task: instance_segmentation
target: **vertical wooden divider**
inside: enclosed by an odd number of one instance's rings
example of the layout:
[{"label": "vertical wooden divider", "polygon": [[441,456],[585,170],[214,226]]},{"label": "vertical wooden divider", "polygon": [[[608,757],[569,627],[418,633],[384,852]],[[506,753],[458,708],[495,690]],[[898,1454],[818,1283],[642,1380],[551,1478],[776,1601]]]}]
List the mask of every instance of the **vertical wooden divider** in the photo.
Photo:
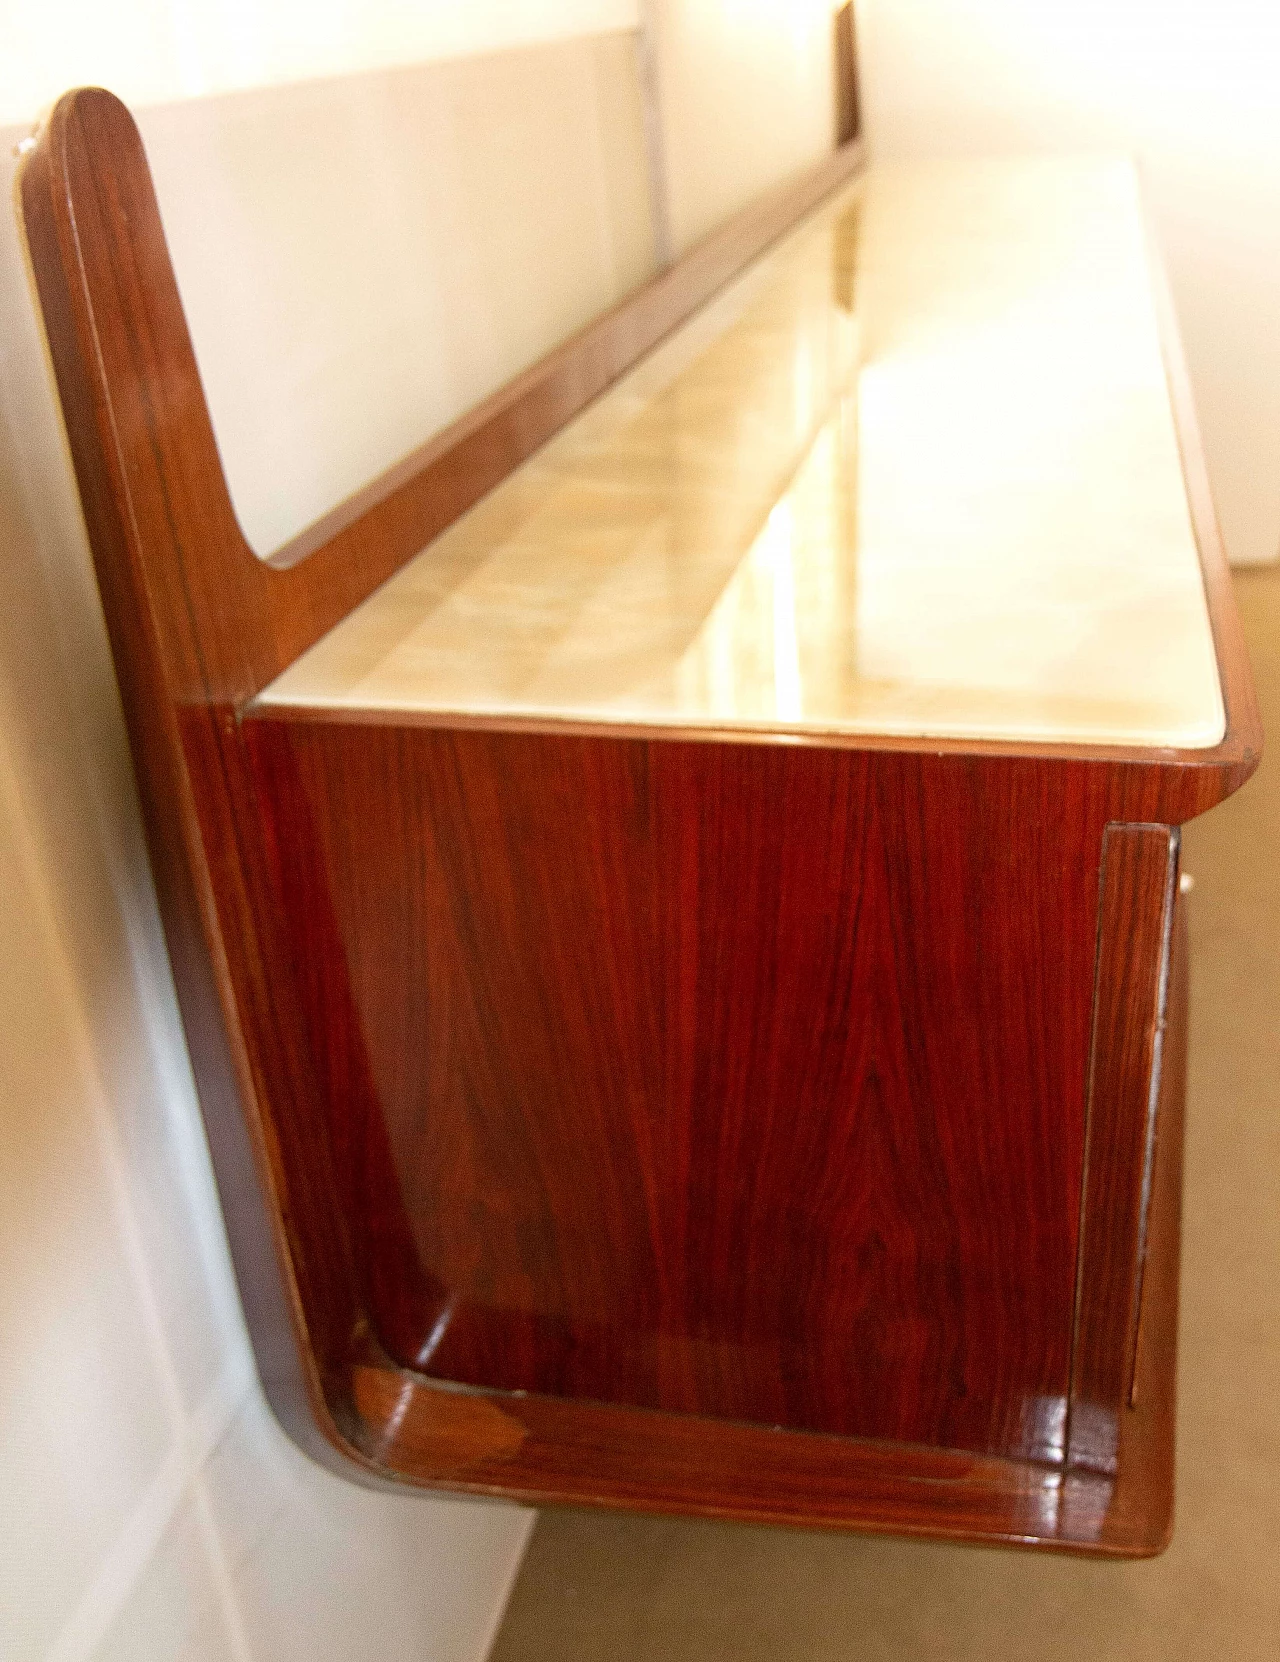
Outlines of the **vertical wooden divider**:
[{"label": "vertical wooden divider", "polygon": [[1067,1436],[1067,1465],[1114,1476],[1117,1468],[1121,1420],[1130,1400],[1157,1099],[1180,835],[1165,825],[1110,825],[1104,833],[1076,1305]]}]

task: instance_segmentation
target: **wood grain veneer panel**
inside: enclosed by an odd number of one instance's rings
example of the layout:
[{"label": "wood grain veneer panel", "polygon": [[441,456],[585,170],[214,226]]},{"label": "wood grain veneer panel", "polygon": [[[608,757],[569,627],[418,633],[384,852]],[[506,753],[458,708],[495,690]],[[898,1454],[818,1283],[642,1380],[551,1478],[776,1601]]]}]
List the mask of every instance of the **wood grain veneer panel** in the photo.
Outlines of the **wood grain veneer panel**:
[{"label": "wood grain veneer panel", "polygon": [[1100,1538],[1107,1547],[1142,1542],[1145,1553],[1161,1552],[1170,1542],[1174,1519],[1178,1315],[1189,1005],[1189,962],[1185,905],[1175,899],[1171,937],[1154,1136],[1152,1177],[1130,1393],[1118,1412],[1117,1477]]},{"label": "wood grain veneer panel", "polygon": [[[243,727],[278,850],[275,879],[320,1075],[337,1081],[322,1101],[343,1170],[366,1171],[365,1144],[386,1134],[392,1158],[351,1202],[362,1241],[403,1215],[433,1296],[382,1279],[373,1328],[394,1356],[454,1381],[953,1447],[1058,1454],[1068,1367],[1102,803],[1097,791],[1060,800],[1053,771],[830,751],[320,725],[256,718]],[[349,1086],[349,1054],[360,1045],[374,1097]]]}]

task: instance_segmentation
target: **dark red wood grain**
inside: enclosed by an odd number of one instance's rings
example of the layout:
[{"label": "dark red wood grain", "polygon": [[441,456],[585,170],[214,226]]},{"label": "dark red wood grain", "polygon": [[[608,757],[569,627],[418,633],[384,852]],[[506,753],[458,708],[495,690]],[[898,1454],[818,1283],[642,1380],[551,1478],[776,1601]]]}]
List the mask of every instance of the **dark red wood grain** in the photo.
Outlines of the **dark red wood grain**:
[{"label": "dark red wood grain", "polygon": [[[391,1152],[355,1201],[350,1225],[366,1238],[395,1227],[417,1244],[403,1287],[385,1279],[370,1313],[375,1333],[398,1361],[452,1381],[948,1447],[1061,1457],[1070,1352],[1102,846],[1169,848],[1168,831],[1106,831],[1127,804],[1123,775],[1085,764],[899,755],[883,752],[322,723],[262,707],[243,725],[275,854],[274,879],[319,1075],[337,1081],[322,1100],[348,1170],[370,1173],[366,1139]],[[1101,961],[1095,1054],[1096,1149],[1129,1171],[1108,1127],[1150,1077],[1149,1015],[1134,978],[1159,978],[1161,895],[1148,941],[1142,895],[1123,885],[1105,904],[1125,951]],[[1113,1223],[1131,1266],[1126,1219],[1103,1213],[1099,1164],[1097,1260]],[[348,1078],[352,1031],[365,1058],[359,1089]],[[1104,1323],[1094,1338],[1100,1359],[1116,1337]]]}]

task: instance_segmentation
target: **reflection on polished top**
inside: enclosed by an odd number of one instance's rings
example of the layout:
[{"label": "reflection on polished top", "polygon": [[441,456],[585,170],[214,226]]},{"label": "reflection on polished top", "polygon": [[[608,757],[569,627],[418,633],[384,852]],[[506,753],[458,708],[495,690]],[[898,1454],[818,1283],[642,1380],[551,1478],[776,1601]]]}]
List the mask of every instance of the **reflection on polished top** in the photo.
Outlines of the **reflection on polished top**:
[{"label": "reflection on polished top", "polygon": [[670,727],[1203,747],[1221,740],[1226,722],[1161,354],[1135,173],[1125,162],[1040,159],[876,167],[802,223],[308,652],[261,696],[271,704]]}]

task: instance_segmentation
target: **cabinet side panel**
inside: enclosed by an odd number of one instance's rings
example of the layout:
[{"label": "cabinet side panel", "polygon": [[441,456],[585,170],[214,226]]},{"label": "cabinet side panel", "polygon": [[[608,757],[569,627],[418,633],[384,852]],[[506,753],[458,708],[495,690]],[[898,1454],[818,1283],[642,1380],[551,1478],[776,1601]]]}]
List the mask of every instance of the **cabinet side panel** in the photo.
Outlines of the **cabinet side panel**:
[{"label": "cabinet side panel", "polygon": [[[401,1363],[456,1382],[853,1435],[1060,1459],[1069,1363],[1102,805],[1046,768],[958,758],[255,719],[244,727],[267,817],[278,825],[277,882],[329,1102],[325,1105],[363,1253],[395,1252],[363,1276],[380,1339]],[[360,1090],[338,1089],[358,1052]]]}]

